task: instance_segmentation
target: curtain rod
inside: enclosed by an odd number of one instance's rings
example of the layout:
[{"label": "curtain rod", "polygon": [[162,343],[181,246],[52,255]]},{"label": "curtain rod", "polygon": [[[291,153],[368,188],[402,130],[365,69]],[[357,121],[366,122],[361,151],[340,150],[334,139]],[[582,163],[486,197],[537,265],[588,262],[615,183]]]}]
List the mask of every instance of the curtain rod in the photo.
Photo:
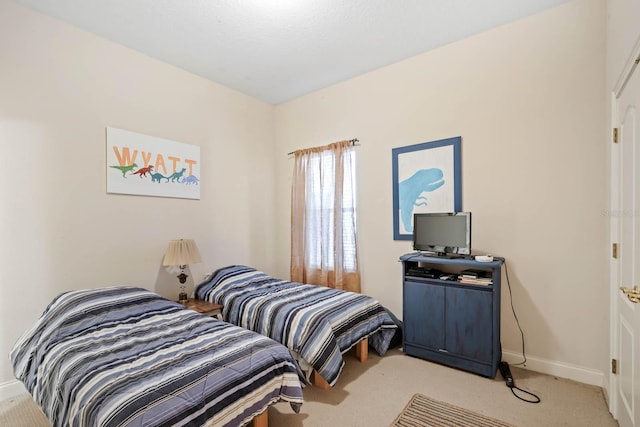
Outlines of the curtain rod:
[{"label": "curtain rod", "polygon": [[[348,141],[351,142],[353,146],[358,145],[359,139],[355,138]],[[291,152],[289,152],[288,155],[291,155],[295,153],[295,151]]]}]

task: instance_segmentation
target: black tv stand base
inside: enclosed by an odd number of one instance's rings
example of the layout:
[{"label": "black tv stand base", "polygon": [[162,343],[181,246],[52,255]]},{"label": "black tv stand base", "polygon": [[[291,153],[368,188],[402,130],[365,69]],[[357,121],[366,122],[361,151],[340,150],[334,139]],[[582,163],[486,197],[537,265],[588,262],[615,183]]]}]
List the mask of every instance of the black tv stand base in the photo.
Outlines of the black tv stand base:
[{"label": "black tv stand base", "polygon": [[425,252],[420,252],[420,251],[415,253],[416,255],[436,258],[449,259],[464,259],[471,260],[475,259],[474,257],[470,255],[456,254],[447,253]]}]

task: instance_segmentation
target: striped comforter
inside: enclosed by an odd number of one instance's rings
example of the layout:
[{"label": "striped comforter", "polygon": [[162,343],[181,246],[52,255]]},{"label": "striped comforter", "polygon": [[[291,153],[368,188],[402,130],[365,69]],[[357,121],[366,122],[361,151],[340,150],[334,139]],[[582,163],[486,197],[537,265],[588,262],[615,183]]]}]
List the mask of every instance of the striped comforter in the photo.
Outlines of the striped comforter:
[{"label": "striped comforter", "polygon": [[205,300],[223,305],[223,320],[267,336],[283,344],[301,357],[333,387],[344,365],[342,354],[367,336],[370,344],[382,357],[388,348],[397,326],[377,300],[361,294],[276,279],[247,266],[230,266],[215,271],[209,279],[196,287],[196,297]]},{"label": "striped comforter", "polygon": [[197,313],[144,289],[129,287],[112,287],[69,292],[60,295],[50,304],[32,329],[21,337],[10,353],[15,375],[27,388],[54,426],[239,426],[244,425],[274,402],[287,401],[297,413],[303,401],[300,369],[285,347],[268,338]]}]

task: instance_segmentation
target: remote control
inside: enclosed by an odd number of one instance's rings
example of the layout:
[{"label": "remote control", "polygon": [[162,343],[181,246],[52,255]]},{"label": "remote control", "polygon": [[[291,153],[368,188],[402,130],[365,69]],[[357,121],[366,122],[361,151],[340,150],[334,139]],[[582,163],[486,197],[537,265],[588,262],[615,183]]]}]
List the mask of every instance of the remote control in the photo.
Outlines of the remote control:
[{"label": "remote control", "polygon": [[507,387],[512,388],[515,386],[513,377],[510,370],[509,366],[507,362],[501,361],[498,366],[501,373],[506,382]]}]

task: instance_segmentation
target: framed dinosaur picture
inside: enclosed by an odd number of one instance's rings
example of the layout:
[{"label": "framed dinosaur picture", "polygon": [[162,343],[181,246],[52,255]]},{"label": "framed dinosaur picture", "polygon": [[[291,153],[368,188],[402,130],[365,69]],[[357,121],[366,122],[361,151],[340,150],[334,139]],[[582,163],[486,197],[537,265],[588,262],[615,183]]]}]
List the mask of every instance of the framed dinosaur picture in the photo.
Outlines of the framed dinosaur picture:
[{"label": "framed dinosaur picture", "polygon": [[393,220],[394,234],[394,240],[413,240],[413,214],[429,212],[458,212],[462,210],[461,195],[461,136],[392,149]]},{"label": "framed dinosaur picture", "polygon": [[200,199],[200,147],[111,127],[106,127],[106,155],[107,193],[195,199]]}]

